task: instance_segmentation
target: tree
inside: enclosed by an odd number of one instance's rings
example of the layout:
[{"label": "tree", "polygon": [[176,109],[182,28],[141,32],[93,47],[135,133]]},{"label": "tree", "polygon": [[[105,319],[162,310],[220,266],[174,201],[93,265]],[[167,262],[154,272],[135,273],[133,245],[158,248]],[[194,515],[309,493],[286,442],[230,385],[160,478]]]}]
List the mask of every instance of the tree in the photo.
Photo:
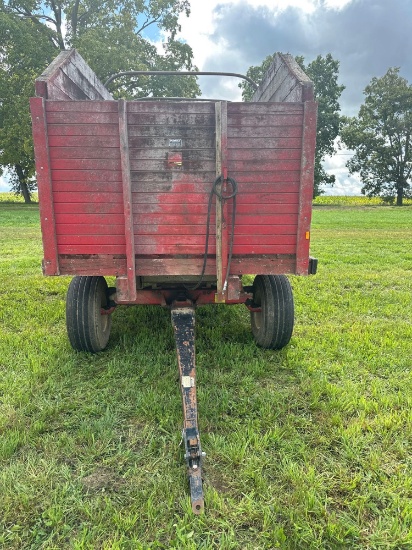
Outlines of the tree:
[{"label": "tree", "polygon": [[[339,134],[342,122],[339,99],[346,86],[338,85],[339,61],[333,59],[330,53],[324,57],[320,55],[314,60],[306,65],[303,57],[296,57],[296,60],[314,84],[314,92],[315,98],[318,103],[318,115],[317,138],[314,173],[314,197],[323,193],[322,186],[335,184],[335,175],[327,174],[323,167],[324,157],[332,155],[336,152],[335,141]],[[272,62],[275,55],[270,55],[258,66],[250,67],[246,75],[256,82],[259,83]],[[248,82],[238,85],[243,89],[242,96],[245,101],[250,100],[254,92]]]},{"label": "tree", "polygon": [[350,173],[359,172],[363,184],[362,193],[368,196],[380,196],[392,202],[396,199],[396,205],[402,206],[404,197],[411,194],[412,152],[411,136],[412,132],[412,85],[399,75],[399,68],[390,68],[382,78],[373,78],[370,83],[365,89],[365,102],[360,108],[358,117],[347,118],[342,134],[342,140],[349,149],[355,151],[354,156],[347,163]]},{"label": "tree", "polygon": [[[111,0],[100,2],[96,0],[40,1],[0,0],[0,99],[0,165],[12,171],[16,189],[22,192],[29,201],[34,171],[34,163],[28,101],[34,90],[34,80],[60,51],[75,46],[103,83],[111,74],[131,70],[194,70],[192,63],[193,53],[189,45],[176,39],[179,28],[178,18],[182,12],[189,16],[189,0],[126,0],[120,3]],[[115,97],[135,98],[149,95],[195,97],[200,93],[195,77],[141,77],[137,82],[124,78],[111,83],[110,90]],[[144,35],[148,28],[156,25],[166,36],[162,54]]]}]

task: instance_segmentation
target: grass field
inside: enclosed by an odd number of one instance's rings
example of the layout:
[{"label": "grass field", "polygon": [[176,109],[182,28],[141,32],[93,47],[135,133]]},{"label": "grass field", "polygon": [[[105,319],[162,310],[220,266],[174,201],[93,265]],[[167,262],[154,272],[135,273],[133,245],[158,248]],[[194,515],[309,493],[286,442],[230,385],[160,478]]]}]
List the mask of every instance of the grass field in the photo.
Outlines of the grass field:
[{"label": "grass field", "polygon": [[200,308],[197,313],[198,391],[202,444],[207,454],[205,465],[206,514],[199,517],[192,516],[180,437],[182,417],[174,343],[168,311],[158,308],[118,308],[113,315],[113,333],[107,352],[95,355],[74,352],[67,341],[64,314],[68,278],[42,278],[40,265],[42,255],[37,206],[0,203],[0,332],[0,548],[11,549],[275,549],[411,549],[412,537],[412,207],[315,207],[312,237],[312,253],[320,259],[318,276],[292,279],[296,306],[296,326],[290,345],[280,352],[258,349],[252,340],[248,311],[242,306]]}]

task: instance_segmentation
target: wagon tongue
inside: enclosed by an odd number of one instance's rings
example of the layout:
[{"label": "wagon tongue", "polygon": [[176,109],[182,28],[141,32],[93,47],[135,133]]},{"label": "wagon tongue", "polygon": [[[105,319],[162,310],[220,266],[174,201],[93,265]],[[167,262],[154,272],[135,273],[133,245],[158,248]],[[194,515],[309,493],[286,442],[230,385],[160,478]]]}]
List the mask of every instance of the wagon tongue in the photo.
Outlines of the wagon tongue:
[{"label": "wagon tongue", "polygon": [[172,323],[174,330],[177,353],[184,418],[183,437],[185,448],[185,458],[187,463],[190,486],[192,510],[196,514],[200,514],[204,509],[204,499],[202,483],[202,459],[205,454],[201,449],[198,427],[196,390],[195,379],[195,336],[194,332],[195,322],[195,312],[193,307],[188,306],[172,307],[171,313]]}]

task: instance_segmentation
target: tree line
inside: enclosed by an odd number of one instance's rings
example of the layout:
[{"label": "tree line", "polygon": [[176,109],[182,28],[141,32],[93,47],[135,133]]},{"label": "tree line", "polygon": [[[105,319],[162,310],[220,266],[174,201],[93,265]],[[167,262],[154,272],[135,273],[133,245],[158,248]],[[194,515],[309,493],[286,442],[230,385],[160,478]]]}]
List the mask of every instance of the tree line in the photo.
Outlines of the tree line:
[{"label": "tree line", "polygon": [[[189,0],[127,0],[122,2],[89,0],[0,1],[0,172],[7,168],[13,189],[24,196],[26,202],[30,202],[30,192],[35,189],[33,149],[28,99],[34,93],[34,81],[61,50],[75,47],[103,82],[115,73],[131,70],[196,70],[193,61],[193,51],[189,45],[177,39],[180,14],[190,15]],[[412,149],[411,145],[412,125],[412,86],[400,74],[400,68],[390,68],[382,78],[373,78],[364,91],[365,99],[356,117],[342,117],[339,100],[345,87],[339,83],[339,62],[328,53],[309,62],[298,56],[297,61],[314,83],[315,97],[318,103],[318,121],[314,195],[323,194],[325,186],[334,185],[335,175],[325,172],[324,165],[325,158],[336,153],[339,141],[354,153],[347,164],[350,174],[359,174],[363,193],[369,196],[380,196],[401,206],[404,198],[411,196]],[[139,77],[138,85],[132,80],[119,79],[109,85],[112,96],[128,98],[176,96],[194,98],[201,94],[195,76],[183,79],[169,77]],[[167,38],[163,46],[163,52],[159,52],[147,37],[146,31],[154,27],[166,32]],[[271,54],[260,65],[250,67],[246,75],[259,83],[273,59]],[[248,82],[241,83],[243,101],[249,100],[254,92]]]}]

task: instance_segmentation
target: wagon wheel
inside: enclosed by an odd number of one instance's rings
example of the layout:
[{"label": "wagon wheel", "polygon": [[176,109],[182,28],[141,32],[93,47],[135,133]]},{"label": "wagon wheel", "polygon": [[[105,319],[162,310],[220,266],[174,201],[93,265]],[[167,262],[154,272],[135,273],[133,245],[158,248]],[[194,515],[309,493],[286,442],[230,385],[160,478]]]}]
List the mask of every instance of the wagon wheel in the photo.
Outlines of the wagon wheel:
[{"label": "wagon wheel", "polygon": [[252,332],[256,342],[260,346],[264,348],[275,349],[280,349],[288,344],[292,335],[294,320],[294,306],[292,289],[289,281],[287,277],[283,275],[259,275],[255,277],[253,285],[253,300],[255,305],[260,307],[262,311],[256,312],[251,312],[251,320]]},{"label": "wagon wheel", "polygon": [[106,307],[108,303],[108,287],[105,279],[101,276],[78,276],[73,278],[69,286],[66,303],[66,323],[69,340],[73,348],[79,351],[98,352],[103,350],[106,346],[109,340],[111,325],[111,315],[101,313],[102,308]]}]

